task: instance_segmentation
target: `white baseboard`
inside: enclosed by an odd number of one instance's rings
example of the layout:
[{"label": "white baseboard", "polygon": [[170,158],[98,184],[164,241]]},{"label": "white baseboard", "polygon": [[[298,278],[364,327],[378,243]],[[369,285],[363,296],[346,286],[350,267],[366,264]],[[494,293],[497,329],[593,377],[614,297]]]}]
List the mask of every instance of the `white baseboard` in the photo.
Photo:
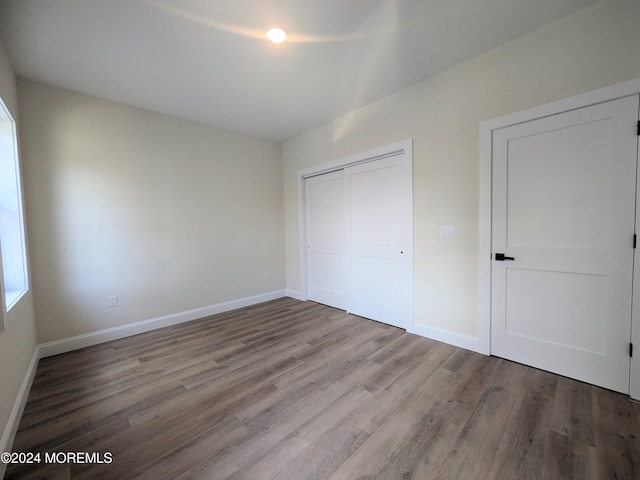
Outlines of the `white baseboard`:
[{"label": "white baseboard", "polygon": [[302,301],[306,301],[309,299],[300,291],[290,289],[286,289],[286,296]]},{"label": "white baseboard", "polygon": [[[11,452],[16,433],[25,407],[36,371],[39,359],[41,358],[39,345],[34,352],[26,373],[21,385],[0,441],[0,452]],[[6,470],[6,464],[0,461],[0,478],[3,478]]]},{"label": "white baseboard", "polygon": [[417,323],[414,323],[412,333],[428,338],[462,348],[479,353],[487,355],[490,353],[483,348],[483,345],[479,338],[462,334],[458,332],[453,331],[436,327],[429,326]]},{"label": "white baseboard", "polygon": [[285,289],[275,291],[195,309],[145,320],[125,325],[102,330],[42,344],[39,346],[41,358],[47,357],[114,340],[190,321],[240,308],[257,304],[287,296]]}]

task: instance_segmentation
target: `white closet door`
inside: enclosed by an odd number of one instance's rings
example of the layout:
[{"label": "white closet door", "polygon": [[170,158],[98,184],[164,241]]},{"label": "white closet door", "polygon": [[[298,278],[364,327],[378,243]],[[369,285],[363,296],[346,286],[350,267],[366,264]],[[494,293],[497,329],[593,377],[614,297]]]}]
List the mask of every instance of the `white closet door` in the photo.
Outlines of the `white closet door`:
[{"label": "white closet door", "polygon": [[346,251],[347,216],[344,180],[343,170],[321,175],[306,179],[308,271],[309,299],[321,303],[341,309],[347,309],[346,289],[348,273]]},{"label": "white closet door", "polygon": [[345,310],[351,313],[410,330],[413,323],[413,258],[412,159],[408,153],[395,153],[387,158],[364,162],[338,171],[306,178],[307,248],[309,299]]},{"label": "white closet door", "polygon": [[351,167],[345,170],[346,197],[349,205],[347,220],[348,228],[348,257],[350,274],[347,294],[348,310],[352,313],[406,329],[412,325],[413,302],[412,267],[412,161],[404,154]]},{"label": "white closet door", "polygon": [[492,278],[492,317],[491,352],[496,355],[625,393],[629,391],[629,344],[630,340],[636,183],[638,96],[621,99],[496,130],[493,137]]}]

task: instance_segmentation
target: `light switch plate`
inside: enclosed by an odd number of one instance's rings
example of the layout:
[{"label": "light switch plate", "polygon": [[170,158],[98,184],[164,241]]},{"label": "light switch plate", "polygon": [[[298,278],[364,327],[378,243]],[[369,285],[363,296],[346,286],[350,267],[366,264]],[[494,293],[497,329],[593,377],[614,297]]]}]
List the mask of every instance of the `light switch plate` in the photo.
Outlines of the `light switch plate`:
[{"label": "light switch plate", "polygon": [[440,237],[443,238],[454,238],[454,231],[453,226],[441,226],[440,229]]}]

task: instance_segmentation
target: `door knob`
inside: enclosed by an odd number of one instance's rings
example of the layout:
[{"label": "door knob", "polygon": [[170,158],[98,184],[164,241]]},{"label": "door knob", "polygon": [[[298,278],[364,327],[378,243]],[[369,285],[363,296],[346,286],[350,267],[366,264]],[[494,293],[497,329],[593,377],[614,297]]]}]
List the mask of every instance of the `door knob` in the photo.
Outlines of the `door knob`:
[{"label": "door knob", "polygon": [[513,257],[507,256],[506,257],[504,253],[496,253],[495,256],[495,260],[498,261],[506,261],[504,260],[512,261],[516,259]]}]

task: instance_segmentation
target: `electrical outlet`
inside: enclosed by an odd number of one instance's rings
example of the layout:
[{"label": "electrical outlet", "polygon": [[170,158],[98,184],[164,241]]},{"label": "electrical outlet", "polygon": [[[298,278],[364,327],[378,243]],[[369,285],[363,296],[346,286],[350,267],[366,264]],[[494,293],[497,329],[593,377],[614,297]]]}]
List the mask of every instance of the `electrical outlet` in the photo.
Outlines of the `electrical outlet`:
[{"label": "electrical outlet", "polygon": [[263,273],[264,280],[265,279],[269,279],[270,277],[270,272],[269,270],[265,270]]},{"label": "electrical outlet", "polygon": [[108,296],[108,307],[112,308],[113,307],[117,307],[118,305],[118,296],[116,295],[112,295],[114,296]]},{"label": "electrical outlet", "polygon": [[431,295],[431,301],[432,305],[439,305],[439,297],[438,293],[434,292],[432,292]]}]

